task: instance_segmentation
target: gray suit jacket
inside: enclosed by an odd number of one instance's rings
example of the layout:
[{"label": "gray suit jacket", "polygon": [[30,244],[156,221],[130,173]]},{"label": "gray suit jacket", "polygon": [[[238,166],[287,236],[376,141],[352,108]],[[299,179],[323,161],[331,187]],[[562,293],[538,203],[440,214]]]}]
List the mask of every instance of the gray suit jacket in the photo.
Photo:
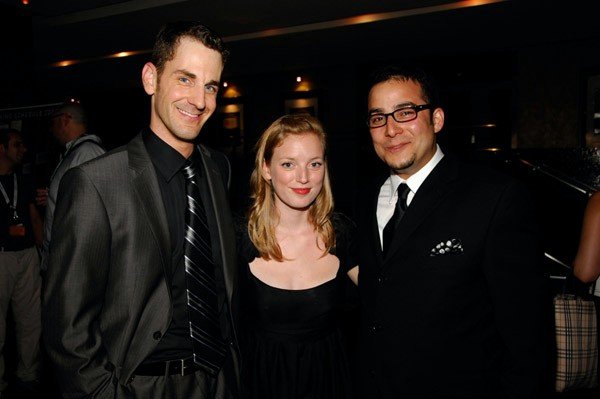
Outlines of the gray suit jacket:
[{"label": "gray suit jacket", "polygon": [[[154,350],[160,337],[168,328],[172,313],[170,285],[171,255],[168,224],[155,171],[140,134],[126,145],[88,163],[72,169],[63,177],[58,198],[50,248],[48,272],[43,300],[44,340],[64,397],[127,397],[129,380],[137,366]],[[209,197],[212,207],[206,207],[213,238],[213,259],[223,274],[217,274],[218,283],[222,288],[219,296],[222,328],[230,345],[231,353],[223,370],[228,385],[234,392],[239,390],[238,348],[235,330],[237,306],[234,299],[237,281],[235,262],[235,237],[224,183],[229,175],[228,164],[222,155],[199,145],[198,149],[206,171],[203,194]]]},{"label": "gray suit jacket", "polygon": [[60,181],[65,173],[70,169],[74,167],[82,164],[105,153],[102,143],[99,137],[95,135],[88,135],[86,134],[68,143],[66,151],[55,169],[50,179],[44,223],[44,233],[42,251],[42,257],[41,270],[47,270],[47,257],[51,235],[54,214]]}]

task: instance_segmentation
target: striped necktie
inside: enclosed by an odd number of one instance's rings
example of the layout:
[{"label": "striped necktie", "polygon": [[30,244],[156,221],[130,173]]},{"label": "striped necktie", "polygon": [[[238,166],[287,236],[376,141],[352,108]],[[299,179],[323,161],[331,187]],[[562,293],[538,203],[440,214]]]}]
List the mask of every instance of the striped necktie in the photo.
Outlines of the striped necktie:
[{"label": "striped necktie", "polygon": [[201,200],[199,185],[199,176],[192,161],[188,160],[183,170],[186,180],[187,207],[186,218],[186,232],[184,246],[184,255],[190,335],[193,343],[194,361],[212,375],[217,375],[225,359],[226,346],[222,338],[217,307],[217,292],[215,280],[215,265],[213,261],[210,239],[210,232],[204,207]]}]

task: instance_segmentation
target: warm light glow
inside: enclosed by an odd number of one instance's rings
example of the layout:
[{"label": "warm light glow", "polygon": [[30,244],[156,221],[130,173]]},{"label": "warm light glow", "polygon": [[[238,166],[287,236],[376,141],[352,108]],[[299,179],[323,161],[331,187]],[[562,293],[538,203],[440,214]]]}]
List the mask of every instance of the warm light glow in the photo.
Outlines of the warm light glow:
[{"label": "warm light glow", "polygon": [[50,66],[61,67],[66,67],[74,64],[78,62],[75,60],[64,60],[53,64]]},{"label": "warm light glow", "polygon": [[22,0],[22,4],[25,5],[29,5],[29,0]]},{"label": "warm light glow", "polygon": [[374,22],[378,21],[377,16],[374,14],[364,14],[366,15],[361,15],[353,17],[348,18],[347,20],[347,24],[350,25],[362,24],[367,23]]},{"label": "warm light glow", "polygon": [[120,52],[105,56],[106,57],[99,57],[100,59],[105,58],[119,58],[128,57],[139,54],[142,52],[140,51],[124,51]]},{"label": "warm light glow", "polygon": [[236,98],[241,96],[241,94],[239,90],[237,88],[233,86],[229,86],[223,93],[223,98]]},{"label": "warm light glow", "polygon": [[294,88],[293,91],[298,92],[305,92],[309,91],[314,90],[314,84],[309,77],[304,76],[306,77],[297,76],[296,79],[296,83]]},{"label": "warm light glow", "polygon": [[228,87],[228,83],[226,82],[227,81],[223,82],[223,87],[226,88]]},{"label": "warm light glow", "polygon": [[296,86],[295,91],[311,91],[312,89],[312,85],[308,82],[301,82]]},{"label": "warm light glow", "polygon": [[464,2],[468,5],[467,6],[471,7],[488,4],[489,2],[490,1],[480,0],[468,0]]},{"label": "warm light glow", "polygon": [[223,112],[228,113],[240,112],[240,106],[237,104],[227,104],[229,105],[225,105],[223,109]]},{"label": "warm light glow", "polygon": [[337,28],[348,26],[364,24],[428,14],[479,6],[510,1],[508,0],[464,0],[429,6],[406,9],[396,11],[366,14],[334,20],[279,28],[274,28],[256,32],[246,33],[224,37],[224,41],[228,43],[233,42],[285,35],[297,33]]},{"label": "warm light glow", "polygon": [[108,59],[120,58],[133,56],[143,54],[150,53],[152,50],[137,50],[135,51],[124,51],[112,54],[92,58],[76,60],[65,60],[50,64],[51,67],[64,67],[82,63],[97,61]]},{"label": "warm light glow", "polygon": [[299,108],[308,108],[312,106],[314,106],[311,99],[298,99],[294,100],[294,107]]},{"label": "warm light glow", "polygon": [[[270,37],[337,28],[384,21],[430,14],[472,7],[483,6],[491,4],[507,2],[511,0],[463,0],[438,5],[407,9],[389,12],[365,14],[334,20],[287,27],[268,29],[261,31],[229,36],[223,38],[226,43]],[[97,61],[112,58],[118,58],[151,53],[151,49],[122,52],[114,54],[78,60],[67,60],[49,64],[53,67],[64,67],[76,64]],[[79,15],[79,19],[68,18],[69,22],[87,20]],[[55,18],[54,24],[57,24],[62,17]],[[29,0],[21,0],[23,4],[29,4]],[[301,77],[297,77],[297,82],[301,83]],[[177,2],[182,0],[168,0]],[[125,3],[139,3],[134,1]]]}]

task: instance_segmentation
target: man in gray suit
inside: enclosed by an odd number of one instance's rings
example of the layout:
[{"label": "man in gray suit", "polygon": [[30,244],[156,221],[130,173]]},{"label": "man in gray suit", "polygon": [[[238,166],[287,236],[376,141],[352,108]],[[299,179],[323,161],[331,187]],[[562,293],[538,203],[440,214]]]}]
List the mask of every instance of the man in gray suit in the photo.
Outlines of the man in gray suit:
[{"label": "man in gray suit", "polygon": [[[234,235],[226,192],[230,176],[229,164],[223,155],[194,143],[203,125],[216,108],[216,97],[226,54],[221,39],[207,28],[195,22],[180,22],[163,26],[157,37],[152,60],[143,67],[142,80],[145,91],[151,96],[151,124],[124,146],[68,171],[62,180],[56,207],[43,308],[44,339],[64,397],[127,398],[230,398],[239,396],[238,346],[235,331],[237,306],[234,301],[236,284]],[[203,258],[190,247],[208,248]],[[191,223],[198,217],[202,225]]]}]

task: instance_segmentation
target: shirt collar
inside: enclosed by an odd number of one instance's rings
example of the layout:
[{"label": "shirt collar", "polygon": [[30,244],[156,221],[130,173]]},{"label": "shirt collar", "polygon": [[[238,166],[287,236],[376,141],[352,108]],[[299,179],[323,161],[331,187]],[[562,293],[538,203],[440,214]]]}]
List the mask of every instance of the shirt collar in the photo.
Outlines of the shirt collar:
[{"label": "shirt collar", "polygon": [[186,161],[186,159],[177,151],[157,136],[150,128],[145,128],[142,133],[142,138],[151,160],[159,174],[168,182],[182,169]]},{"label": "shirt collar", "polygon": [[70,141],[65,144],[65,152],[71,148],[76,142],[86,135],[85,133]]},{"label": "shirt collar", "polygon": [[436,151],[431,159],[418,171],[405,180],[399,176],[394,174],[390,175],[390,177],[386,182],[390,189],[389,195],[390,201],[391,201],[397,189],[402,183],[406,183],[412,193],[416,194],[417,191],[422,184],[438,163],[440,162],[444,155],[438,144],[436,144]]},{"label": "shirt collar", "polygon": [[441,149],[437,143],[436,145],[436,151],[431,159],[419,170],[407,179],[406,182],[412,192],[416,194],[417,191],[422,184],[433,170],[438,163],[440,162],[444,155]]}]

